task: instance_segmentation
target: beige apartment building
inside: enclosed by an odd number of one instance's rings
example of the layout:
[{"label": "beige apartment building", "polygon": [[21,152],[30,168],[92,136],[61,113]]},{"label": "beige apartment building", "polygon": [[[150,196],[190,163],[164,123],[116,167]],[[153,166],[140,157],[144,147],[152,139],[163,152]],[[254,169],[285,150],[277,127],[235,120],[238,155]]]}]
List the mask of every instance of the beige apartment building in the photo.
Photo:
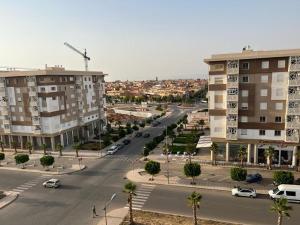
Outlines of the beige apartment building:
[{"label": "beige apartment building", "polygon": [[244,145],[248,148],[247,163],[260,164],[267,163],[263,151],[271,145],[275,148],[275,155],[274,164],[279,166],[284,164],[290,167],[295,166],[296,162],[296,155],[299,144],[300,112],[300,49],[294,49],[290,50],[264,51],[243,50],[241,53],[223,54],[213,55],[203,61],[209,65],[209,89],[208,93],[209,101],[209,112],[210,128],[212,141],[219,143],[224,148],[224,157],[226,161],[235,160],[234,152],[240,144]]},{"label": "beige apartment building", "polygon": [[31,142],[35,150],[40,147],[43,143],[53,150],[58,143],[66,146],[74,143],[74,139],[86,139],[94,134],[94,129],[106,123],[105,110],[105,86],[104,75],[102,72],[82,71],[70,71],[60,67],[47,67],[43,70],[21,71],[0,71],[0,130],[1,140],[6,147],[12,148],[13,142],[18,144],[18,148],[25,148],[26,142]]}]

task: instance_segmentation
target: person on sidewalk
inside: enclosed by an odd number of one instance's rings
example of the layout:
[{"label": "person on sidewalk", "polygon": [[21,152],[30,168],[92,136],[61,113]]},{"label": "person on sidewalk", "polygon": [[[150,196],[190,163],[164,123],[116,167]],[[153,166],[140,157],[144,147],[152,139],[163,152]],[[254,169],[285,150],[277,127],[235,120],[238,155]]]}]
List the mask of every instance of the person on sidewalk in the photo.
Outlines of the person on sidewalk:
[{"label": "person on sidewalk", "polygon": [[98,216],[96,212],[96,209],[95,204],[92,209],[93,213],[93,218],[97,217]]}]

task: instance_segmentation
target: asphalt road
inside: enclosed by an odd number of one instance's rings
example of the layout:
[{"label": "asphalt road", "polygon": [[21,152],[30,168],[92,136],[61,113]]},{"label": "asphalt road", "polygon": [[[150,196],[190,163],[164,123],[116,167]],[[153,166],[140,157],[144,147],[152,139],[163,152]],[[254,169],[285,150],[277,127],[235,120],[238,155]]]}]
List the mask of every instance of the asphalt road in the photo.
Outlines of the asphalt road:
[{"label": "asphalt road", "polygon": [[[0,211],[0,225],[54,225],[78,225],[97,224],[98,220],[92,218],[92,206],[95,205],[99,215],[103,214],[102,208],[106,202],[114,192],[118,195],[111,204],[111,208],[116,208],[123,207],[127,200],[126,196],[122,191],[125,182],[124,177],[125,173],[133,167],[131,160],[140,158],[144,144],[150,140],[150,138],[135,138],[130,145],[126,146],[121,150],[112,156],[108,156],[96,161],[85,170],[73,174],[60,176],[63,186],[58,189],[44,189],[41,184],[45,179],[38,174],[24,173],[19,173],[0,170],[0,189],[10,190],[19,186],[27,182],[35,181],[39,181],[36,185],[26,190],[24,190],[16,201]],[[161,127],[149,128],[147,132],[153,137],[161,133],[164,125],[169,124],[174,122],[183,115],[182,111],[174,107],[174,111],[169,117],[162,119]]]}]

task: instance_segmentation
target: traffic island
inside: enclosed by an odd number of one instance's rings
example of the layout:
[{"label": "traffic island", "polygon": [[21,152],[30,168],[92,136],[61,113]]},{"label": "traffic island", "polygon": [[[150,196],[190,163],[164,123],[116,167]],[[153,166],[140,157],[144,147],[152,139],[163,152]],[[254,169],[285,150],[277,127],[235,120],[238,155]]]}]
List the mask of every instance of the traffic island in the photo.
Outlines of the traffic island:
[{"label": "traffic island", "polygon": [[[134,210],[133,213],[134,224],[139,225],[171,225],[169,224],[176,225],[193,225],[194,223],[193,219],[194,218],[177,215],[165,214],[153,212],[145,211],[138,211]],[[202,225],[238,225],[235,223],[226,222],[222,221],[218,221],[202,219],[198,219],[197,222]],[[129,225],[129,216],[127,215],[124,219],[124,221],[119,225]]]},{"label": "traffic island", "polygon": [[4,208],[5,207],[14,201],[18,196],[18,194],[13,192],[0,191],[0,209]]}]

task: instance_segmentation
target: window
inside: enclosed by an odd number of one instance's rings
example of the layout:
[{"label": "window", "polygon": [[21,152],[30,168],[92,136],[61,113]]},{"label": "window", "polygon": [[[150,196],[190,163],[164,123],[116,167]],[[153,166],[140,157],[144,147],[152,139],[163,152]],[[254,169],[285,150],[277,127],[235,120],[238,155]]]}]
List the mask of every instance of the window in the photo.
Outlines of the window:
[{"label": "window", "polygon": [[223,84],[223,78],[221,77],[215,77],[214,80],[214,84]]},{"label": "window", "polygon": [[267,96],[267,94],[268,90],[266,89],[261,89],[260,92],[260,96]]},{"label": "window", "polygon": [[266,120],[265,116],[260,116],[260,121],[261,123],[265,123],[266,121]]},{"label": "window", "polygon": [[89,76],[88,80],[91,81],[91,78]]},{"label": "window", "polygon": [[53,95],[52,100],[56,100],[56,97],[54,96]]},{"label": "window", "polygon": [[281,191],[276,194],[277,195],[283,195],[284,193],[284,191]]},{"label": "window", "polygon": [[279,130],[275,130],[274,132],[274,136],[281,136],[281,131]]},{"label": "window", "polygon": [[224,64],[213,64],[211,65],[210,66],[210,71],[224,71]]},{"label": "window", "polygon": [[278,60],[278,68],[285,68],[285,60]]},{"label": "window", "polygon": [[276,78],[277,82],[284,82],[284,75],[282,74],[277,74],[277,80]]},{"label": "window", "polygon": [[84,81],[87,81],[87,78],[85,76]]},{"label": "window", "polygon": [[282,110],[283,108],[283,103],[275,103],[275,109],[278,110]]},{"label": "window", "polygon": [[269,67],[269,61],[262,61],[262,69],[268,69]]},{"label": "window", "polygon": [[276,124],[277,123],[281,123],[281,116],[276,116],[275,119]]},{"label": "window", "polygon": [[259,134],[260,136],[264,136],[265,134],[265,130],[259,130]]},{"label": "window", "polygon": [[20,121],[24,121],[24,117],[22,116],[20,116]]},{"label": "window", "polygon": [[247,135],[247,129],[241,129],[241,135]]},{"label": "window", "polygon": [[54,91],[56,90],[56,87],[51,87],[51,90]]},{"label": "window", "polygon": [[286,191],[286,196],[296,196],[296,192],[294,191]]},{"label": "window", "polygon": [[20,88],[16,88],[16,93],[20,94],[18,93],[20,93]]},{"label": "window", "polygon": [[45,88],[43,87],[40,88],[41,92],[45,92]]},{"label": "window", "polygon": [[283,96],[284,91],[283,90],[282,88],[277,88],[276,91],[276,96],[279,97]]},{"label": "window", "polygon": [[216,127],[213,129],[215,130],[213,131],[217,133],[222,132],[222,127]]},{"label": "window", "polygon": [[267,103],[266,102],[262,102],[261,104],[260,102],[260,110],[267,110]]},{"label": "window", "polygon": [[242,111],[243,110],[247,110],[248,108],[248,103],[242,103],[241,106]]},{"label": "window", "polygon": [[91,85],[89,85],[90,90],[91,89]]},{"label": "window", "polygon": [[18,102],[22,102],[22,98],[20,97],[17,98]]},{"label": "window", "polygon": [[23,108],[21,107],[19,107],[19,112],[23,112]]},{"label": "window", "polygon": [[15,112],[15,107],[11,107],[11,112]]},{"label": "window", "polygon": [[75,79],[72,77],[70,77],[70,81],[73,81]]},{"label": "window", "polygon": [[241,122],[248,122],[248,117],[246,116],[242,116],[241,118]]},{"label": "window", "polygon": [[12,120],[15,121],[16,121],[16,116],[12,116]]},{"label": "window", "polygon": [[88,87],[89,86],[85,85],[85,89],[88,89]]},{"label": "window", "polygon": [[244,70],[249,70],[249,62],[243,62],[241,65],[241,69]]},{"label": "window", "polygon": [[247,83],[249,82],[249,80],[248,76],[243,76],[242,78],[242,82]]},{"label": "window", "polygon": [[242,90],[242,97],[248,97],[248,90]]},{"label": "window", "polygon": [[262,75],[261,78],[261,83],[268,83],[268,75]]}]

